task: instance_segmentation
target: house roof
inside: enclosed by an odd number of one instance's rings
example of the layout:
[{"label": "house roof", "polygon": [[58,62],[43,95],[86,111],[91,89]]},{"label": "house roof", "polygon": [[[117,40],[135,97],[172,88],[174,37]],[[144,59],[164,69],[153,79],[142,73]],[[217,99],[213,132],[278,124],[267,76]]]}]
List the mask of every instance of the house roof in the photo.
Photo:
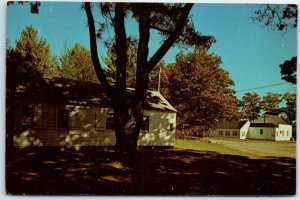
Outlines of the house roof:
[{"label": "house roof", "polygon": [[248,121],[223,121],[219,123],[216,128],[219,129],[239,129]]},{"label": "house roof", "polygon": [[278,126],[272,123],[252,123],[251,122],[250,127],[263,127],[261,128],[268,127],[276,127]]},{"label": "house roof", "polygon": [[277,125],[282,124],[287,124],[285,125],[289,124],[289,123],[283,120],[283,119],[276,115],[273,115],[265,114],[265,118],[270,118],[268,119],[272,120],[273,123]]},{"label": "house roof", "polygon": [[[104,94],[103,90],[100,84],[96,83],[88,82],[84,82],[73,80],[61,78],[54,78],[50,79],[46,79],[42,82],[36,83],[35,81],[22,83],[17,86],[16,97],[18,101],[23,101],[25,100],[35,102],[43,103],[65,104],[88,105],[100,105],[104,107],[112,107],[112,101],[108,96]],[[177,111],[159,92],[155,91],[151,91],[147,91],[146,103],[145,108],[155,110],[163,110],[177,112]],[[127,91],[128,95],[132,95],[135,90],[128,88]]]}]

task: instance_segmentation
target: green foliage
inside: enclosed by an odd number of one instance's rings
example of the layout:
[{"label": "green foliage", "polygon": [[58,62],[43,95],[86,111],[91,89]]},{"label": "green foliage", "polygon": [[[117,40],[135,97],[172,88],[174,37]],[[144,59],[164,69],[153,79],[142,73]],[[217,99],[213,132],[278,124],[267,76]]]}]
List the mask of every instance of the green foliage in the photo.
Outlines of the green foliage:
[{"label": "green foliage", "polygon": [[259,117],[260,109],[260,103],[261,99],[257,93],[248,93],[250,92],[246,93],[245,94],[242,98],[241,107],[242,112],[244,116],[244,118],[250,120],[251,122],[258,118]]},{"label": "green foliage", "polygon": [[281,101],[281,96],[280,94],[272,93],[268,93],[267,96],[264,96],[260,103],[260,106],[265,112],[270,113],[271,113],[279,109],[279,105]]},{"label": "green foliage", "polygon": [[61,76],[64,78],[73,79],[85,82],[99,82],[96,74],[95,73],[89,50],[77,43],[71,48],[65,48],[65,52],[63,54],[60,59],[61,65]]},{"label": "green foliage", "polygon": [[286,120],[291,124],[295,124],[296,122],[296,99],[297,95],[294,93],[285,93],[283,96],[284,101],[285,99],[286,104],[284,108],[283,109],[286,114]]},{"label": "green foliage", "polygon": [[230,120],[239,119],[239,113],[237,112],[238,102],[237,98],[234,95],[234,91],[229,88],[235,84],[230,78],[228,73],[220,67],[221,62],[221,58],[212,54],[208,54],[206,50],[200,49],[194,52],[184,55],[183,53],[179,53],[176,58],[176,63],[162,69],[161,77],[162,79],[162,92],[170,102],[178,111],[177,127],[185,129],[194,129],[194,131],[205,131],[213,127],[217,122],[225,119]]},{"label": "green foliage", "polygon": [[[127,56],[128,60],[126,70],[127,68],[126,75],[126,86],[129,87],[133,88],[135,87],[136,71],[136,67],[137,57],[136,59],[137,52],[137,48],[136,44],[129,39],[127,41],[128,48],[127,49]],[[117,57],[115,48],[116,48],[115,42],[114,44],[110,46],[107,51],[107,57],[102,57],[103,62],[104,62],[108,69],[104,70],[110,83],[113,85],[115,84],[116,62],[116,57]],[[158,76],[160,67],[164,68],[165,64],[162,60],[158,65],[154,67],[154,68],[149,74],[149,87],[147,87],[151,90],[157,90],[158,88],[158,81],[159,77]]]},{"label": "green foliage", "polygon": [[[127,50],[127,60],[128,58],[126,69],[126,86],[129,87],[134,87],[135,85],[136,71],[136,64],[137,60],[136,56],[137,52],[137,48],[135,44],[133,43],[128,39],[127,42],[128,47]],[[106,74],[111,84],[115,84],[116,63],[117,56],[116,53],[116,45],[114,41],[113,44],[108,48],[107,53],[107,57],[102,57],[103,62],[105,63],[108,68],[106,71]]]},{"label": "green foliage", "polygon": [[[51,55],[50,45],[47,44],[45,39],[39,39],[37,30],[35,30],[32,26],[28,26],[25,30],[22,31],[21,36],[16,42],[16,46],[13,50],[12,48],[10,54],[14,54],[14,65],[17,65],[17,71],[15,72],[21,73],[25,73],[29,71],[36,71],[44,77],[48,77],[50,78],[59,76],[60,71],[59,70],[58,64],[55,57]],[[8,55],[8,59],[10,58]],[[10,60],[7,61],[10,62]]]},{"label": "green foliage", "polygon": [[284,80],[291,83],[296,84],[297,79],[296,74],[297,76],[297,57],[292,57],[291,59],[286,61],[282,64],[280,66],[282,78]]}]

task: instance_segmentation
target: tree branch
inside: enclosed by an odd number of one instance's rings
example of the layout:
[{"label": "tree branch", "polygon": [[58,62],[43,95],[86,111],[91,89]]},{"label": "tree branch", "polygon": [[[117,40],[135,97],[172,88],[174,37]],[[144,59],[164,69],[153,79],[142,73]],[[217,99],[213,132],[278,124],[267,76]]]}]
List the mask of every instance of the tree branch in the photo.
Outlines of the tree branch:
[{"label": "tree branch", "polygon": [[171,32],[172,34],[172,31],[165,29],[152,25],[151,24],[150,28],[153,29],[166,33],[170,34]]},{"label": "tree branch", "polygon": [[146,68],[146,72],[150,72],[155,66],[163,57],[171,47],[176,41],[176,40],[180,35],[184,26],[185,26],[189,13],[193,5],[188,3],[189,4],[186,4],[182,10],[182,13],[180,18],[177,23],[177,25],[175,29],[172,33],[164,42],[161,46],[155,53],[152,57],[147,63]]},{"label": "tree branch", "polygon": [[97,77],[101,84],[103,88],[105,93],[111,98],[113,98],[113,89],[111,85],[109,83],[105,75],[100,63],[98,56],[97,44],[96,39],[96,34],[94,22],[93,14],[92,14],[90,2],[86,2],[85,1],[84,6],[88,20],[89,31],[90,39],[90,45],[91,55],[93,63],[94,68],[97,75]]}]

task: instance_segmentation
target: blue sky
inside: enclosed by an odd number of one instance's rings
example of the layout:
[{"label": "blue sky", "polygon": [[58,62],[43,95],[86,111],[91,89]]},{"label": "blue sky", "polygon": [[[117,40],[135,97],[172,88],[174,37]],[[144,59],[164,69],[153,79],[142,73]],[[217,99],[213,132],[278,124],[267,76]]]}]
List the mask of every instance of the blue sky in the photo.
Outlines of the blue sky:
[{"label": "blue sky", "polygon": [[[253,22],[251,18],[256,10],[260,9],[259,5],[251,4],[196,4],[193,8],[191,12],[196,29],[205,35],[211,35],[215,37],[217,41],[208,51],[221,57],[223,62],[221,66],[230,73],[230,77],[234,80],[235,84],[234,89],[238,91],[241,90],[275,84],[285,82],[281,79],[279,65],[292,57],[297,55],[297,33],[295,28],[285,32],[281,32],[263,27],[261,24]],[[30,15],[28,6],[15,5],[8,7],[7,14],[7,38],[9,45],[14,46],[15,40],[19,38],[23,29],[30,24],[39,31],[39,36],[45,38],[47,42],[51,45],[52,53],[59,57],[63,53],[65,44],[70,47],[77,42],[89,48],[89,39],[85,13],[80,7],[80,3],[47,3],[43,2],[40,8],[40,15]],[[283,93],[288,92],[296,92],[296,86],[289,84],[284,84],[277,86],[254,90],[262,96],[269,92]],[[158,48],[160,40],[156,34],[152,34],[149,46],[151,54]],[[164,58],[166,62],[173,62],[178,51],[178,48],[172,48]],[[137,35],[137,25],[128,21],[126,23],[128,34],[133,34]],[[106,51],[100,46],[99,53],[104,57]],[[245,92],[238,92],[237,95],[240,98]]]}]

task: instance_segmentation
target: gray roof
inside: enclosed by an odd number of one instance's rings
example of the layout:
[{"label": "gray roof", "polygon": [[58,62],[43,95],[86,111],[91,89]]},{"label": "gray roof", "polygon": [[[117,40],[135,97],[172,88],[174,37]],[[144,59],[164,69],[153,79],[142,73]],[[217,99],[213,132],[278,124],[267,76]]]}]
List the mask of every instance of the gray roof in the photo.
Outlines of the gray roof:
[{"label": "gray roof", "polygon": [[[79,81],[61,78],[53,78],[51,79],[46,79],[42,82],[38,84],[34,84],[29,82],[23,83],[18,85],[16,94],[17,101],[27,101],[43,103],[64,104],[87,105],[96,105],[104,107],[112,107],[112,102],[110,98],[104,94],[103,90],[100,84],[96,83],[86,82],[81,82]],[[170,111],[177,112],[177,111],[159,92],[155,91],[149,91],[148,89],[147,93],[145,109]],[[128,97],[132,95],[134,91],[133,89],[127,88]]]},{"label": "gray roof", "polygon": [[248,121],[223,121],[219,123],[216,128],[219,129],[238,129],[242,128],[242,126]]},{"label": "gray roof", "polygon": [[288,125],[289,123],[283,120],[283,119],[276,115],[273,115],[265,114],[265,117],[268,118],[269,118],[273,121],[275,125],[283,124]]}]

